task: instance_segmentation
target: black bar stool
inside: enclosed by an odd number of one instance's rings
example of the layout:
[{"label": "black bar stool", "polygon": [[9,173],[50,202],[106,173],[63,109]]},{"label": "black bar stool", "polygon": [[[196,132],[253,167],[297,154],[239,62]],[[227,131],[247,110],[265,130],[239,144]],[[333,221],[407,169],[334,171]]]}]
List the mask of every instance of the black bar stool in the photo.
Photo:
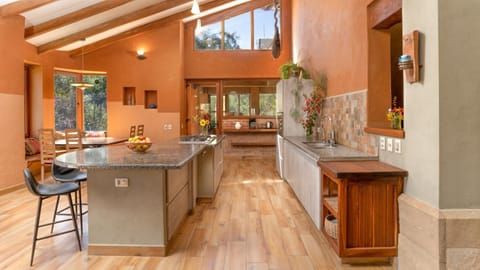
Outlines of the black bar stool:
[{"label": "black bar stool", "polygon": [[[75,213],[73,209],[73,204],[71,196],[71,193],[79,190],[79,185],[75,183],[42,184],[38,183],[29,169],[25,168],[23,172],[26,184],[27,187],[32,194],[39,197],[38,205],[35,222],[32,250],[30,265],[31,267],[33,264],[33,260],[37,241],[72,232],[75,232],[79,248],[81,251],[81,245]],[[70,211],[73,218],[44,224],[39,224],[43,200],[53,196],[59,196],[64,195],[68,197]],[[41,227],[53,225],[55,223],[61,223],[62,222],[72,220],[74,229],[57,233],[42,237],[38,237],[38,229]]]},{"label": "black bar stool", "polygon": [[[81,183],[87,181],[87,173],[78,169],[62,167],[55,164],[52,164],[51,174],[53,179],[59,182],[64,183],[74,183],[78,184],[79,188],[75,193],[75,204],[74,202],[76,216],[80,218],[80,231],[83,236],[83,216],[89,211],[82,208],[87,205],[87,204],[82,201]],[[58,195],[55,207],[51,231],[52,233],[53,231],[56,218],[56,215],[71,215],[63,212],[68,209],[68,207],[58,210],[59,200],[60,197]]]}]

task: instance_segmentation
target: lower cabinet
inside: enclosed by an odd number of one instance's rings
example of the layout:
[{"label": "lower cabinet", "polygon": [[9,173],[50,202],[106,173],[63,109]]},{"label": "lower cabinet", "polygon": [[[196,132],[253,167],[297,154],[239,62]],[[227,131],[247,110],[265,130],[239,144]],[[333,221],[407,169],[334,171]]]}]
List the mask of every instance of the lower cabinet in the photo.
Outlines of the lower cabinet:
[{"label": "lower cabinet", "polygon": [[319,230],[321,225],[320,218],[321,214],[320,201],[320,169],[317,164],[316,160],[308,156],[296,146],[285,140],[284,143],[284,151],[285,179],[290,185],[297,197]]},{"label": "lower cabinet", "polygon": [[397,256],[398,232],[398,208],[397,199],[403,188],[403,178],[408,174],[404,170],[376,161],[352,161],[350,162],[319,162],[322,172],[322,206],[323,210],[322,219],[325,223],[322,230],[331,246],[340,258],[355,257],[392,257]]},{"label": "lower cabinet", "polygon": [[167,223],[166,221],[167,229],[167,240],[170,240],[177,228],[188,213],[191,205],[192,196],[189,196],[191,188],[189,183],[191,168],[191,163],[190,163],[179,169],[167,170],[166,187]]},{"label": "lower cabinet", "polygon": [[198,157],[197,194],[197,198],[202,199],[212,199],[214,198],[220,182],[223,171],[223,142],[220,142],[214,146],[210,146],[206,147],[203,151]]}]

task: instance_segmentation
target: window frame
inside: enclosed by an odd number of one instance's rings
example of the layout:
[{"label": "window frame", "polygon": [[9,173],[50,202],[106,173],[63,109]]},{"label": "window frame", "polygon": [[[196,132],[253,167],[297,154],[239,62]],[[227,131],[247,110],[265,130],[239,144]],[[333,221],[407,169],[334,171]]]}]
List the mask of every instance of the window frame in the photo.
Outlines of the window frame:
[{"label": "window frame", "polygon": [[[210,21],[202,27],[204,27],[211,24],[220,23],[221,27],[221,34],[220,32],[221,40],[221,44],[220,49],[216,50],[197,49],[196,42],[196,34],[193,30],[193,51],[198,52],[202,52],[207,51],[211,52],[220,51],[224,52],[229,51],[229,52],[246,51],[271,51],[273,48],[267,49],[255,49],[255,27],[254,23],[255,23],[254,17],[255,17],[254,11],[263,7],[270,5],[271,4],[265,4],[261,6],[255,7],[251,10],[243,11],[220,20]],[[225,49],[225,21],[234,17],[242,15],[248,13],[249,13],[250,17],[250,49]],[[281,22],[282,14],[282,5],[280,4],[277,17],[278,16],[279,20],[278,25],[279,32],[281,33],[282,26]]]}]

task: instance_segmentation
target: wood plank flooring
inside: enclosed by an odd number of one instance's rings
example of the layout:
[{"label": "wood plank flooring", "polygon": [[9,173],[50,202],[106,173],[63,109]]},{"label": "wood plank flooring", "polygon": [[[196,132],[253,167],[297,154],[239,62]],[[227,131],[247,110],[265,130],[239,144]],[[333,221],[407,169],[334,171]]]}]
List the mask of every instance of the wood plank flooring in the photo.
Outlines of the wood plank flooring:
[{"label": "wood plank flooring", "polygon": [[[0,269],[147,269],[178,270],[182,269],[231,270],[311,269],[326,270],[352,269],[359,270],[393,270],[393,266],[360,266],[342,265],[321,234],[317,230],[303,208],[296,199],[288,184],[280,180],[275,170],[275,160],[270,157],[227,157],[225,161],[224,173],[215,201],[210,204],[204,203],[197,206],[193,214],[187,217],[173,241],[173,249],[168,257],[136,257],[88,256],[86,248],[79,253],[73,233],[38,242],[33,267],[29,268],[34,219],[38,199],[24,189],[0,196]],[[55,200],[51,199],[45,202],[42,222],[49,222],[52,216]],[[56,227],[55,231],[71,228],[71,224],[66,223]],[[87,226],[82,242],[86,246],[88,237]],[[83,194],[88,194],[85,186]],[[88,223],[88,215],[84,222]]]}]

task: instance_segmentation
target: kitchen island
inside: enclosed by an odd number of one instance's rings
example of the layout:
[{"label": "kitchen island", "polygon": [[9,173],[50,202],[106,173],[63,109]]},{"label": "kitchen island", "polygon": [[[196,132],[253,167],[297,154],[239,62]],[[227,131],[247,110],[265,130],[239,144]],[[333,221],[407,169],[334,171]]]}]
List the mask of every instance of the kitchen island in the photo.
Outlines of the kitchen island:
[{"label": "kitchen island", "polygon": [[210,147],[220,143],[222,138],[212,141],[209,145],[201,144],[179,144],[178,141],[154,145],[144,153],[133,152],[123,145],[119,145],[97,148],[90,148],[64,154],[57,157],[54,162],[60,166],[84,169],[88,170],[88,202],[89,206],[88,227],[88,253],[96,255],[141,256],[164,256],[168,254],[169,243],[176,230],[190,210],[194,207],[197,157],[206,147]]}]

